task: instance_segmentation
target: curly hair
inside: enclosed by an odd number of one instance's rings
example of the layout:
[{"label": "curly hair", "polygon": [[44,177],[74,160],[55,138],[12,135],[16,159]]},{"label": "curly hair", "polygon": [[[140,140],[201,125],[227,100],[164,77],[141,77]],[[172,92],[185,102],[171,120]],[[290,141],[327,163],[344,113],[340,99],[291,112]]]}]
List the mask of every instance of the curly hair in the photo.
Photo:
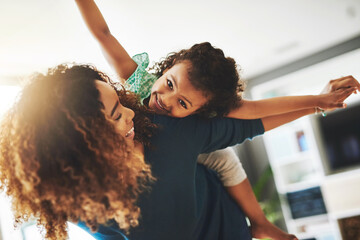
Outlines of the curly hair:
[{"label": "curly hair", "polygon": [[[103,73],[88,65],[61,65],[49,70],[46,75],[36,74],[24,88],[14,105],[7,113],[1,123],[0,144],[0,189],[11,197],[16,226],[35,217],[46,239],[67,239],[67,221],[83,221],[94,232],[99,224],[104,224],[113,218],[121,228],[127,230],[132,226],[137,226],[140,210],[136,205],[137,198],[153,179],[149,166],[140,154],[135,154],[131,146],[127,145],[123,137],[116,133],[113,123],[105,117],[103,104],[99,100],[100,93],[95,86],[95,79],[111,83],[110,79]],[[139,116],[134,123],[137,130],[143,129],[137,136],[138,140],[146,144],[155,127],[146,116],[134,95],[123,90],[118,93],[123,104],[133,108]]]},{"label": "curly hair", "polygon": [[231,110],[238,107],[244,90],[244,82],[240,80],[239,71],[238,66],[233,58],[227,57],[226,58],[222,50],[214,47],[208,42],[203,43],[195,44],[191,48],[181,50],[178,52],[171,53],[164,59],[156,64],[151,68],[158,77],[162,76],[167,69],[169,69],[176,64],[184,61],[188,61],[192,64],[188,71],[190,81],[195,88],[203,92],[210,100],[196,112],[203,117],[220,116],[224,116]]}]

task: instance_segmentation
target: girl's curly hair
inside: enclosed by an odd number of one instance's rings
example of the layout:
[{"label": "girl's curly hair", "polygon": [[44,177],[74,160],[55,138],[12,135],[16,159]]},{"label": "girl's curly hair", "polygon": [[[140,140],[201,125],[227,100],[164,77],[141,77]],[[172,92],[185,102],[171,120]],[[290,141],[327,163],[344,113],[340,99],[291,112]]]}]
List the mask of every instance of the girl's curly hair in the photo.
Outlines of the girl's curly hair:
[{"label": "girl's curly hair", "polygon": [[[113,124],[104,114],[103,105],[99,100],[100,94],[95,85],[95,79],[110,83],[110,79],[103,73],[88,65],[61,65],[49,70],[46,75],[40,74],[34,75],[31,80],[23,89],[15,104],[7,113],[1,123],[0,144],[0,187],[12,200],[12,207],[17,225],[35,217],[46,239],[67,239],[67,221],[84,221],[94,232],[99,224],[104,224],[111,219],[115,220],[121,228],[126,230],[137,225],[140,210],[136,205],[137,197],[152,179],[150,168],[144,161],[143,156],[135,154],[132,147],[127,145],[123,137],[117,134]],[[138,140],[146,144],[155,127],[145,116],[143,109],[133,94],[122,90],[118,93],[122,104],[132,108],[138,116],[134,123],[137,130]]]},{"label": "girl's curly hair", "polygon": [[208,42],[196,44],[191,47],[192,48],[182,50],[178,52],[170,53],[165,59],[160,62],[155,64],[151,69],[159,77],[163,75],[165,70],[169,69],[177,63],[188,61],[192,64],[188,72],[190,81],[195,88],[205,93],[205,96],[209,97],[209,101],[196,112],[205,117],[210,117],[215,115],[220,116],[224,116],[231,110],[239,106],[241,96],[245,86],[243,81],[240,80],[238,67],[234,59],[229,57],[226,57],[221,49],[215,48]]}]

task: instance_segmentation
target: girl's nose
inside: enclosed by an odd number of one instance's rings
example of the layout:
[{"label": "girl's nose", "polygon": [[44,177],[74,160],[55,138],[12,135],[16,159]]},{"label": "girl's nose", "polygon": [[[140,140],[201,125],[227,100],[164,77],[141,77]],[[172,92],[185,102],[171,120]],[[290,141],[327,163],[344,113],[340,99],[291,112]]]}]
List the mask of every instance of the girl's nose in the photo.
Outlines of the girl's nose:
[{"label": "girl's nose", "polygon": [[166,110],[167,109],[169,111],[170,111],[174,103],[175,99],[176,99],[174,95],[170,94],[166,94],[168,95],[163,96],[162,101],[162,103]]}]

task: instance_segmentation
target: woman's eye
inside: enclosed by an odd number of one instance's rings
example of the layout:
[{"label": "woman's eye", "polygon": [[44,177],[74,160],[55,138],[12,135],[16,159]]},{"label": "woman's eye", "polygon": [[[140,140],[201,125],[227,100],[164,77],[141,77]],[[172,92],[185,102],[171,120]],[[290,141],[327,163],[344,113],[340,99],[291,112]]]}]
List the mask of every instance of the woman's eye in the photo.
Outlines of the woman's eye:
[{"label": "woman's eye", "polygon": [[187,105],[186,104],[183,100],[179,100],[180,105],[184,108],[187,109]]},{"label": "woman's eye", "polygon": [[122,116],[122,114],[118,114],[120,115],[114,120],[116,121],[120,120]]},{"label": "woman's eye", "polygon": [[167,80],[167,84],[171,90],[173,89],[173,85],[171,81],[169,80]]}]

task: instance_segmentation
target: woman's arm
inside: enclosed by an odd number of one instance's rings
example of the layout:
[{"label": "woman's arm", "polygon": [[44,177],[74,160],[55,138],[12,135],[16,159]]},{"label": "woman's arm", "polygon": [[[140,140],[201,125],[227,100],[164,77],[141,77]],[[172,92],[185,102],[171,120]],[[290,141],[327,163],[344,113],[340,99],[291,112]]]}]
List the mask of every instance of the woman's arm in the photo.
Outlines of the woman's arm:
[{"label": "woman's arm", "polygon": [[[314,113],[318,110],[315,108],[311,108],[309,109],[305,109],[288,113],[278,115],[262,118],[262,121],[265,132],[282,125],[297,119],[303,116]],[[333,92],[325,94],[325,95],[332,95],[336,96],[337,102],[334,102],[332,108],[328,108],[328,110],[330,110],[338,108],[342,108],[346,107],[346,104],[342,102],[353,93],[356,92],[356,88],[351,87],[349,88],[345,88],[336,90]]]},{"label": "woman's arm", "polygon": [[276,97],[273,98],[255,101],[242,100],[241,105],[229,113],[226,117],[242,119],[253,119],[266,117],[311,108],[319,108],[325,110],[341,107],[337,105],[341,100],[342,94],[332,94],[330,93],[342,88],[355,88],[355,90],[360,90],[360,85],[358,81],[350,75],[339,79],[331,80],[324,89],[323,94],[317,95],[294,96]]},{"label": "woman's arm", "polygon": [[246,100],[241,100],[240,106],[229,113],[226,117],[232,118],[245,119],[253,119],[260,118],[291,112],[298,110],[319,107],[318,101],[320,100],[318,96],[308,95],[304,96],[293,96],[277,97],[266,99],[254,101]]},{"label": "woman's arm", "polygon": [[105,56],[110,65],[114,67],[119,77],[123,80],[128,79],[137,68],[137,64],[134,62],[126,51],[113,35],[111,33],[106,22],[96,4],[93,0],[76,0],[76,3],[85,22],[87,26],[91,33],[99,43],[103,50]]}]

